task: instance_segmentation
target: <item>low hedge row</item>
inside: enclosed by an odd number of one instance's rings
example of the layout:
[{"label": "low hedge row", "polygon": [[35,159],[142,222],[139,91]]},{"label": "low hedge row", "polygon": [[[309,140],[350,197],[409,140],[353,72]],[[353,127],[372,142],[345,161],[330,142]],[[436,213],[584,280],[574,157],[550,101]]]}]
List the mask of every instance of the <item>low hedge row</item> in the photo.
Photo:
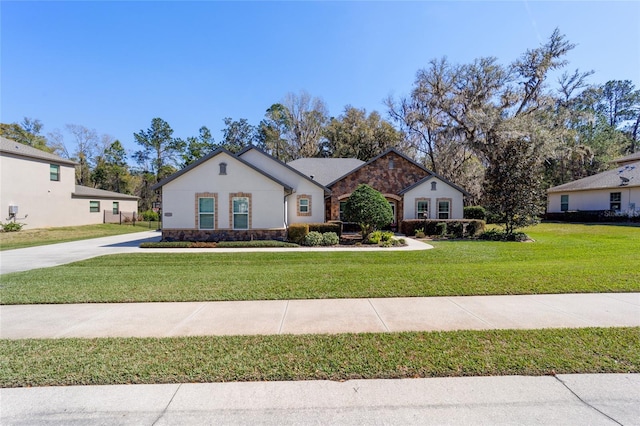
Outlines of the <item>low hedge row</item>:
[{"label": "low hedge row", "polygon": [[139,244],[141,248],[259,248],[282,247],[298,247],[298,245],[296,244],[273,240],[256,240],[252,241],[231,241],[209,242],[171,241],[173,242],[147,242]]},{"label": "low hedge row", "polygon": [[338,220],[333,222],[321,223],[298,223],[289,225],[288,230],[288,241],[298,244],[304,244],[305,238],[310,232],[316,232],[322,234],[331,232],[336,234],[339,238],[341,236],[342,224]]},{"label": "low hedge row", "polygon": [[400,225],[400,232],[408,236],[414,236],[417,230],[422,229],[425,235],[437,236],[446,235],[450,235],[456,238],[463,238],[465,237],[472,238],[477,236],[483,232],[485,228],[485,221],[473,219],[428,219],[426,220],[418,219],[403,220]]}]

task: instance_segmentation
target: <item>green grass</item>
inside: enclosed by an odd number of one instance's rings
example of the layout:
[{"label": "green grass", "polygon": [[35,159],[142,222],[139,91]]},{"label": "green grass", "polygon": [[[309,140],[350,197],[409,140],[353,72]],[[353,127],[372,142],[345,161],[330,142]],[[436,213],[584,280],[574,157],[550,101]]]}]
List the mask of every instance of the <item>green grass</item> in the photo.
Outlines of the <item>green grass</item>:
[{"label": "green grass", "polygon": [[30,247],[72,241],[138,232],[153,230],[157,228],[157,222],[136,222],[135,227],[131,224],[102,224],[71,227],[28,229],[17,232],[0,232],[0,250],[6,250]]},{"label": "green grass", "polygon": [[512,330],[371,334],[251,336],[213,337],[85,339],[29,340],[0,340],[0,387],[150,383],[186,383],[201,382],[303,380],[326,379],[330,380],[501,375],[534,375],[580,373],[640,373],[640,328],[586,328],[580,329]]},{"label": "green grass", "polygon": [[105,256],[58,267],[2,275],[0,296],[2,304],[111,302],[242,300],[426,296],[640,291],[640,227],[543,224],[526,231],[536,241],[532,243],[513,243],[474,241],[434,241],[435,250],[408,252],[395,251],[262,253],[148,253]]}]

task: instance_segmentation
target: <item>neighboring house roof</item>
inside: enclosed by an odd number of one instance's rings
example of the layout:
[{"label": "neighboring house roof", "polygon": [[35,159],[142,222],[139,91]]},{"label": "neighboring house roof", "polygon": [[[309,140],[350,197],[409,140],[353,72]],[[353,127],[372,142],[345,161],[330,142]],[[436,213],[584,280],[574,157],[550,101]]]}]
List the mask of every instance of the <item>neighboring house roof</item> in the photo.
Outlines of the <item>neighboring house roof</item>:
[{"label": "neighboring house roof", "polygon": [[633,153],[618,159],[614,160],[613,162],[619,164],[617,165],[622,165],[635,162],[640,161],[640,150],[639,152]]},{"label": "neighboring house roof", "polygon": [[158,189],[186,173],[196,167],[214,157],[222,153],[224,153],[234,158],[243,164],[282,186],[287,190],[293,190],[290,186],[265,172],[227,150],[223,148],[219,148],[186,167],[176,172],[157,183],[151,188],[154,190]]},{"label": "neighboring house roof", "polygon": [[286,163],[291,167],[297,170],[302,174],[309,177],[315,181],[326,187],[331,183],[348,174],[366,163],[364,161],[354,158],[302,158]]},{"label": "neighboring house roof", "polygon": [[236,154],[236,158],[241,156],[248,151],[254,150],[270,158],[281,165],[304,178],[309,181],[323,189],[326,193],[330,193],[331,191],[318,181],[303,173],[297,169],[285,163],[274,157],[262,150],[254,146],[248,146],[238,153]]},{"label": "neighboring house roof", "polygon": [[74,166],[78,164],[77,163],[54,154],[8,139],[0,135],[0,152],[13,154],[21,157],[30,158],[49,161],[52,162]]},{"label": "neighboring house roof", "polygon": [[604,189],[616,189],[628,187],[636,187],[640,186],[640,162],[624,165],[612,170],[607,171],[571,182],[550,188],[546,191],[550,193]]},{"label": "neighboring house roof", "polygon": [[75,190],[72,194],[73,197],[88,197],[92,198],[115,199],[132,200],[136,200],[140,198],[136,196],[109,191],[79,185],[75,185]]}]

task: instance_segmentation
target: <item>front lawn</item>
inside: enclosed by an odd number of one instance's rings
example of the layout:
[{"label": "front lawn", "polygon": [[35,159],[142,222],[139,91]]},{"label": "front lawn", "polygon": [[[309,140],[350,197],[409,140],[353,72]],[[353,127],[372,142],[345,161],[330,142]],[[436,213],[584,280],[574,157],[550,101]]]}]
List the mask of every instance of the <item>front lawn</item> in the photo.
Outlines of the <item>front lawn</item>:
[{"label": "front lawn", "polygon": [[158,222],[136,222],[135,227],[130,223],[121,225],[117,224],[101,224],[71,227],[46,228],[34,229],[24,229],[18,232],[0,232],[0,250],[5,250],[37,246],[65,242],[123,234],[153,230],[157,227]]},{"label": "front lawn", "polygon": [[640,291],[640,227],[596,225],[543,224],[525,231],[536,241],[532,243],[512,243],[477,241],[434,241],[435,250],[408,252],[397,251],[257,253],[148,253],[105,256],[58,267],[2,275],[1,304],[49,303],[116,302],[240,300],[470,295]]},{"label": "front lawn", "polygon": [[299,380],[326,379],[330,380],[505,375],[533,375],[583,373],[640,373],[640,328],[586,328],[582,329],[511,330],[368,334],[205,337],[34,340],[0,340],[0,387],[71,385],[106,385],[111,384]]}]

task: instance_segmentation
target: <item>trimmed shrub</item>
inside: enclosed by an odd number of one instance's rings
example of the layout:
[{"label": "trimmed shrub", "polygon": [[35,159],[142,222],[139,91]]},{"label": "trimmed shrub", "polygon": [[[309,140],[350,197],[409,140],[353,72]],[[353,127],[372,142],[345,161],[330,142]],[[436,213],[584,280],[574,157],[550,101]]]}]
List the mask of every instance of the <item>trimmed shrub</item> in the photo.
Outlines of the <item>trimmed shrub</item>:
[{"label": "trimmed shrub", "polygon": [[375,244],[386,243],[392,241],[394,235],[392,232],[386,231],[375,231],[368,235],[367,242],[369,244]]},{"label": "trimmed shrub", "polygon": [[307,224],[309,232],[314,231],[323,234],[328,232],[332,232],[339,236],[341,235],[341,222],[328,222],[326,223],[311,223]]},{"label": "trimmed shrub", "polygon": [[486,210],[481,206],[468,206],[463,208],[463,215],[464,219],[471,219],[486,220]]},{"label": "trimmed shrub", "polygon": [[303,244],[306,236],[309,232],[309,225],[305,223],[298,223],[289,225],[288,230],[288,241],[298,244]]},{"label": "trimmed shrub", "polygon": [[145,242],[140,244],[139,248],[189,248],[192,246],[192,242],[186,241],[166,241],[162,242]]},{"label": "trimmed shrub", "polygon": [[316,231],[310,231],[304,238],[304,245],[307,246],[318,246],[322,244],[323,238],[322,234]]},{"label": "trimmed shrub", "polygon": [[322,243],[320,243],[324,246],[329,246],[338,245],[340,241],[340,239],[338,235],[334,232],[326,232],[322,234]]},{"label": "trimmed shrub", "polygon": [[485,223],[484,221],[476,220],[472,220],[467,224],[466,229],[466,233],[467,237],[472,238],[476,237],[479,234],[485,230]]},{"label": "trimmed shrub", "polygon": [[454,238],[463,238],[464,234],[464,224],[461,222],[450,222],[447,228],[448,233]]},{"label": "trimmed shrub", "polygon": [[283,247],[287,248],[300,246],[297,244],[274,240],[255,240],[253,241],[222,241],[217,243],[217,248],[271,248],[275,247],[276,248]]},{"label": "trimmed shrub", "polygon": [[483,232],[478,238],[482,240],[495,241],[503,241],[520,242],[527,241],[529,238],[525,233],[521,232],[516,232],[512,234],[507,235],[505,231],[494,229]]},{"label": "trimmed shrub", "polygon": [[439,222],[437,223],[436,224],[436,231],[435,235],[441,236],[445,236],[447,233],[447,223],[443,222]]}]

